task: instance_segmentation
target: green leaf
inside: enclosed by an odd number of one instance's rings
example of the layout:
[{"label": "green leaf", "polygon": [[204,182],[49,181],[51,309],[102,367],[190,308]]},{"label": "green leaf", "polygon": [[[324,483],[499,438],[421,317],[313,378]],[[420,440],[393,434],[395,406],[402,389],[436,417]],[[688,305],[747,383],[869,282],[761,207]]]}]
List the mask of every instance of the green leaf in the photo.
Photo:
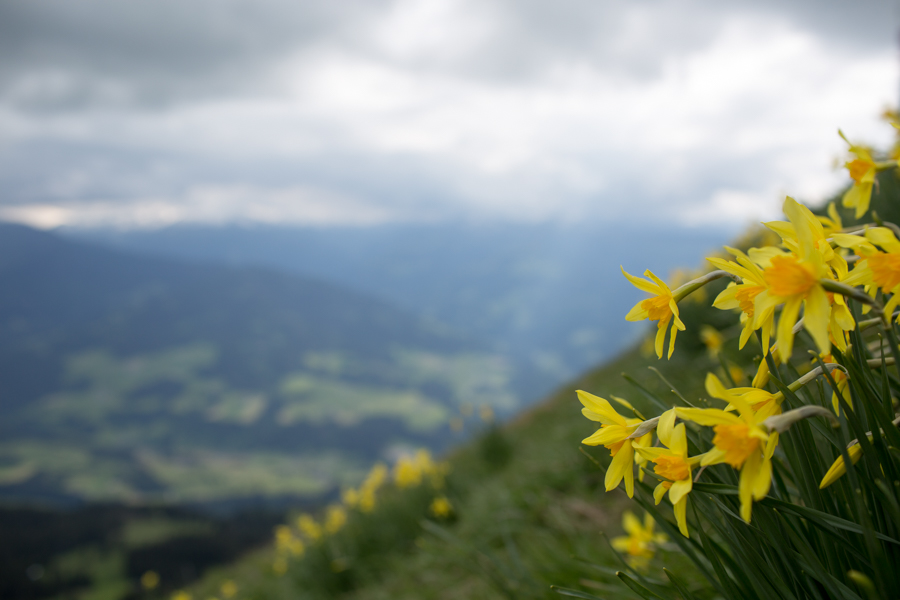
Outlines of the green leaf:
[{"label": "green leaf", "polygon": [[576,590],[552,585],[550,589],[554,591],[559,595],[583,599],[586,600],[605,600],[601,598],[578,590]]},{"label": "green leaf", "polygon": [[[857,524],[824,512],[807,507],[782,501],[768,497],[759,502],[763,504],[777,507],[785,512],[790,512],[807,519],[811,522],[826,529],[839,529],[849,531],[863,535],[867,533],[866,529]],[[900,545],[900,541],[894,539],[881,533],[870,530],[877,538],[895,544]]]},{"label": "green leaf", "polygon": [[646,600],[666,600],[643,586],[624,572],[620,572],[616,575],[633,591]]}]

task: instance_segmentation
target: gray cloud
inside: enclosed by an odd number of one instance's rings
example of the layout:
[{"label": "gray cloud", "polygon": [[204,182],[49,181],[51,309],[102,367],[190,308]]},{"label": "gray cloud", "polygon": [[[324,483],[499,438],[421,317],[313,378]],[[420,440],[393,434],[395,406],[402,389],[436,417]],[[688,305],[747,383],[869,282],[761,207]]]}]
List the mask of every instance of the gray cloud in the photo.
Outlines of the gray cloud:
[{"label": "gray cloud", "polygon": [[246,219],[263,213],[238,207],[258,196],[267,216],[296,200],[310,207],[284,211],[293,218],[339,218],[342,212],[322,213],[320,204],[336,197],[348,208],[369,204],[378,210],[360,211],[375,220],[400,215],[422,219],[587,217],[627,218],[637,210],[671,220],[676,204],[700,214],[710,206],[775,202],[781,182],[800,188],[792,193],[822,193],[832,182],[808,184],[813,165],[825,164],[841,143],[832,132],[839,123],[869,134],[856,94],[879,94],[898,19],[895,6],[882,2],[651,0],[631,2],[504,0],[407,0],[316,2],[211,0],[126,3],[109,0],[43,0],[0,2],[0,205],[19,209],[27,205],[66,207],[59,219],[79,209],[92,218],[131,222],[114,207],[163,218],[207,218],[218,201],[224,214]]},{"label": "gray cloud", "polygon": [[311,52],[324,45],[338,45],[405,66],[493,80],[531,78],[561,61],[599,66],[629,78],[657,76],[668,59],[706,46],[727,18],[736,14],[755,15],[786,22],[856,51],[892,44],[899,14],[895,4],[876,0],[853,2],[801,0],[748,2],[735,0],[604,2],[593,0],[498,0],[464,5],[459,15],[490,24],[480,35],[463,29],[453,52],[392,51],[372,33],[378,23],[409,10],[410,2],[314,2],[222,0],[163,0],[147,3],[125,3],[112,0],[21,0],[0,3],[0,96],[19,110],[79,110],[96,106],[162,108],[174,102],[226,95],[274,93],[282,82],[272,79],[271,65],[291,53]]}]

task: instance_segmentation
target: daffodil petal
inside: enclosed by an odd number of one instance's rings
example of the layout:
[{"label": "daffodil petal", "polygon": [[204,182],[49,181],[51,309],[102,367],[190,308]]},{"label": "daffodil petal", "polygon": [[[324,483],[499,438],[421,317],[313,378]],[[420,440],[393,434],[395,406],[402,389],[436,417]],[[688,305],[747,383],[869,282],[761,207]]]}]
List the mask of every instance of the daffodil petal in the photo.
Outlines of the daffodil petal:
[{"label": "daffodil petal", "polygon": [[676,504],[692,490],[692,481],[690,477],[680,480],[674,482],[669,491],[669,498],[672,503]]}]

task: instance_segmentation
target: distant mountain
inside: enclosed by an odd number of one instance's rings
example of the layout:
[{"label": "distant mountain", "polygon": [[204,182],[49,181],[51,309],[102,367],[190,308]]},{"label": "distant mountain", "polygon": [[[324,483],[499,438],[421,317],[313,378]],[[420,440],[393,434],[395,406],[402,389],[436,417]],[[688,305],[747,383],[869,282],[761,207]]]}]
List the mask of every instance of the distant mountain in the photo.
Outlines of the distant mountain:
[{"label": "distant mountain", "polygon": [[513,364],[486,346],[372,297],[323,281],[262,268],[190,264],[168,259],[143,257],[73,241],[15,225],[0,225],[0,497],[211,502],[244,497],[321,495],[405,445],[443,446],[453,438],[447,423],[466,404],[491,404],[499,412],[513,411],[519,402]]},{"label": "distant mountain", "polygon": [[665,277],[674,267],[695,267],[705,251],[720,246],[727,236],[720,231],[675,227],[657,230],[636,224],[504,224],[489,225],[409,224],[359,228],[222,227],[175,227],[154,231],[71,230],[64,233],[144,253],[235,265],[262,265],[323,278],[378,297],[494,343],[497,350],[527,365],[537,377],[530,398],[546,394],[552,384],[561,382],[614,355],[636,339],[640,332],[620,319],[641,295],[619,272],[620,263],[637,274],[648,268]]}]

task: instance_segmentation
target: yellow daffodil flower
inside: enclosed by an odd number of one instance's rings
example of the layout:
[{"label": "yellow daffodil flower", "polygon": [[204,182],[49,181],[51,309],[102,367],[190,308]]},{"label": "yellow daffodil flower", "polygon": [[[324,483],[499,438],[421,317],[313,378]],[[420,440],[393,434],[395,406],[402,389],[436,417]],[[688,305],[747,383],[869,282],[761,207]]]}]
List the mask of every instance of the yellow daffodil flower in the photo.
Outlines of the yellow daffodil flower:
[{"label": "yellow daffodil flower", "polygon": [[347,514],[343,507],[336,505],[332,505],[327,508],[324,526],[325,531],[330,534],[334,534],[344,527],[347,521]]},{"label": "yellow daffodil flower", "polygon": [[652,437],[652,431],[638,439],[629,438],[645,420],[635,418],[627,419],[616,412],[608,400],[578,389],[577,396],[584,407],[582,411],[583,415],[593,421],[601,423],[601,427],[592,435],[582,441],[583,444],[595,446],[602,445],[610,450],[613,459],[606,473],[605,480],[606,492],[615,489],[624,478],[628,497],[634,497],[634,480],[635,444],[646,446]]},{"label": "yellow daffodil flower", "polygon": [[359,504],[360,498],[360,493],[356,489],[350,488],[346,488],[342,493],[342,500],[345,506],[349,508],[355,508]]},{"label": "yellow daffodil flower", "polygon": [[764,278],[764,273],[749,257],[738,249],[726,247],[726,250],[736,257],[737,262],[729,261],[715,257],[710,257],[706,259],[718,268],[741,278],[742,284],[732,283],[718,295],[712,306],[723,310],[738,309],[742,311],[741,320],[744,325],[739,342],[739,348],[743,349],[755,329],[761,329],[763,348],[764,352],[768,352],[770,336],[774,333],[774,306],[769,307],[766,314],[756,318],[755,300],[758,295],[766,290],[768,286]]},{"label": "yellow daffodil flower", "polygon": [[[824,277],[834,278],[825,263],[826,259],[833,259],[837,255],[825,239],[821,224],[809,210],[787,196],[783,207],[796,238],[797,253],[782,253],[772,256],[763,272],[763,277],[769,289],[755,296],[755,311],[757,322],[763,314],[780,304],[784,304],[776,330],[778,350],[783,361],[788,361],[792,354],[794,333],[793,328],[799,317],[801,306],[804,310],[804,327],[811,335],[822,352],[830,351],[829,327],[831,318],[831,302],[820,281]],[[786,245],[790,246],[791,239],[790,233],[780,230]],[[824,247],[832,254],[823,256]]]},{"label": "yellow daffodil flower", "polygon": [[841,234],[843,230],[843,224],[834,202],[830,202],[827,208],[827,216],[817,215],[815,216],[820,222],[826,235],[830,236],[834,234]]},{"label": "yellow daffodil flower", "polygon": [[759,500],[766,496],[771,484],[771,458],[777,445],[778,433],[769,434],[760,423],[780,409],[774,395],[770,399],[762,401],[759,411],[755,411],[744,398],[744,394],[727,390],[712,373],[707,377],[708,392],[715,397],[724,396],[738,414],[718,409],[675,408],[677,417],[706,426],[713,426],[716,435],[713,440],[714,448],[705,454],[700,464],[704,466],[725,463],[740,471],[739,492],[741,517],[749,524],[751,517],[753,500]]},{"label": "yellow daffodil flower", "polygon": [[710,358],[715,359],[721,351],[725,340],[719,331],[713,327],[708,325],[701,326],[700,335],[701,340],[707,348]]},{"label": "yellow daffodil flower", "polygon": [[646,567],[649,561],[653,556],[657,547],[668,539],[665,534],[654,532],[655,522],[650,514],[646,513],[643,524],[631,511],[626,511],[623,516],[623,528],[628,535],[614,538],[610,541],[615,549],[627,555],[629,564],[636,569],[642,569]]},{"label": "yellow daffodil flower", "polygon": [[780,391],[774,394],[756,387],[744,387],[726,388],[719,378],[714,373],[708,373],[705,382],[706,391],[711,396],[729,403],[724,410],[729,411],[735,411],[734,400],[745,403],[756,413],[760,415],[760,421],[774,415],[781,414],[781,404],[785,398]]},{"label": "yellow daffodil flower", "polygon": [[[852,236],[848,236],[842,242],[853,245],[857,252],[862,258],[853,270],[842,282],[852,286],[864,285],[872,286],[871,293],[880,288],[884,293],[893,295],[884,307],[884,313],[890,316],[900,303],[900,242],[889,228],[881,227],[874,227],[865,231],[865,242],[849,240]],[[884,252],[878,251],[875,246],[882,248]]]},{"label": "yellow daffodil flower", "polygon": [[220,588],[220,592],[224,598],[231,598],[236,595],[238,590],[237,586],[233,580],[227,580],[223,582]]},{"label": "yellow daffodil flower", "polygon": [[308,514],[301,514],[297,520],[297,525],[300,530],[310,541],[314,542],[321,538],[323,533],[320,525]]},{"label": "yellow daffodil flower", "polygon": [[[840,404],[838,395],[839,393],[852,410],[852,398],[849,388],[849,379],[843,369],[832,369],[831,376],[837,386],[837,390],[833,390],[832,397],[832,403],[835,414],[840,415]],[[831,353],[827,354],[819,354],[823,363],[836,363],[836,361]],[[816,362],[812,361],[811,367],[816,366]]]},{"label": "yellow daffodil flower", "polygon": [[160,581],[160,577],[157,572],[151,570],[146,572],[142,575],[140,579],[141,587],[145,590],[150,591],[154,589],[159,585]]},{"label": "yellow daffodil flower", "polygon": [[844,166],[848,171],[851,178],[854,182],[852,187],[844,195],[842,201],[843,207],[855,208],[855,218],[859,219],[868,211],[872,190],[877,172],[876,165],[868,149],[850,143],[839,129],[839,134],[849,145],[849,151],[855,158],[851,161],[846,162]]},{"label": "yellow daffodil flower", "polygon": [[692,470],[701,460],[703,456],[689,457],[684,423],[673,426],[676,415],[673,409],[661,415],[657,430],[660,441],[667,447],[636,447],[639,454],[655,463],[654,472],[668,480],[659,483],[654,491],[654,498],[657,506],[663,498],[668,493],[680,531],[685,537],[689,537],[686,520],[687,497],[693,487]]},{"label": "yellow daffodil flower", "polygon": [[449,500],[444,496],[437,496],[432,502],[429,507],[431,514],[440,519],[448,517],[452,512],[452,506]]},{"label": "yellow daffodil flower", "polygon": [[669,322],[673,321],[670,336],[668,358],[672,357],[677,330],[685,331],[685,327],[679,317],[678,307],[671,290],[664,282],[647,269],[643,275],[649,277],[652,281],[631,275],[622,268],[622,272],[631,283],[639,289],[653,295],[653,297],[637,303],[628,313],[625,318],[629,321],[639,321],[645,319],[658,322],[658,330],[655,342],[655,348],[658,358],[662,359],[666,330]]}]

